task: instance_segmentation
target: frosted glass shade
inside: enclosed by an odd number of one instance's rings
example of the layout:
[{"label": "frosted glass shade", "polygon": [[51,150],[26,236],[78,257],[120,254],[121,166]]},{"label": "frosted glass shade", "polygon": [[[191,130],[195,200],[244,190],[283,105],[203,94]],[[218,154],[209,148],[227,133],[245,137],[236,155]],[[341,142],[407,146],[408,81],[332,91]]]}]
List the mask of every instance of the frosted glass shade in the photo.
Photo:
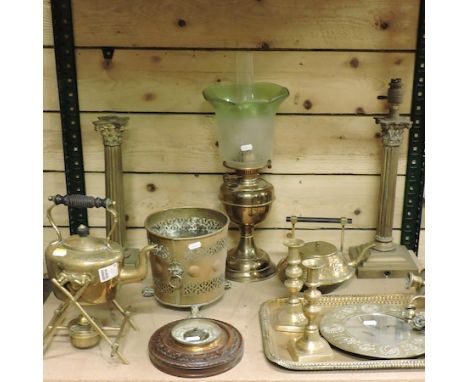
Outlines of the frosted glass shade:
[{"label": "frosted glass shade", "polygon": [[250,86],[231,84],[219,84],[211,85],[203,91],[204,98],[213,106],[216,115],[219,147],[222,160],[226,162],[227,166],[235,168],[263,168],[272,157],[273,151],[274,127],[274,120],[278,107],[289,94],[288,88],[271,83],[256,83]]}]

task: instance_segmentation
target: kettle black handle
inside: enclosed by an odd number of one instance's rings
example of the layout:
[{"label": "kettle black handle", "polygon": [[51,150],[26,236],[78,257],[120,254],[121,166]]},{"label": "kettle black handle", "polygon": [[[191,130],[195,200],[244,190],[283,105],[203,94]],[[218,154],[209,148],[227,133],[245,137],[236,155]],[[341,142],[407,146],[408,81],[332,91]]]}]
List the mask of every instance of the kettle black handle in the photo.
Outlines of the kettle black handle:
[{"label": "kettle black handle", "polygon": [[102,207],[107,208],[112,205],[112,200],[108,198],[102,198],[89,196],[85,195],[77,194],[64,195],[64,196],[57,194],[57,195],[49,197],[49,200],[54,202],[56,206],[62,204],[72,208],[98,208]]}]

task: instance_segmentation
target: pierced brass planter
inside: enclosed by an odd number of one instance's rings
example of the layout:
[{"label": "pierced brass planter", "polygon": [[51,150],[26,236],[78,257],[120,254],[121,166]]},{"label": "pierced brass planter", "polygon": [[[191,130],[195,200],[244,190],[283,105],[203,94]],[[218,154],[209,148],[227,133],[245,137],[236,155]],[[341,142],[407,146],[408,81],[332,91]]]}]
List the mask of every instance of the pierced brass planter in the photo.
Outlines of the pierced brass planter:
[{"label": "pierced brass planter", "polygon": [[232,326],[221,321],[203,318],[190,318],[169,323],[154,332],[148,344],[149,357],[154,366],[166,373],[181,377],[207,377],[222,373],[232,368],[239,363],[243,354],[243,341],[240,332]]},{"label": "pierced brass planter", "polygon": [[163,304],[176,307],[190,307],[194,305],[202,306],[213,302],[219,299],[224,295],[225,285],[225,265],[227,253],[227,234],[229,219],[227,215],[219,211],[203,208],[183,207],[185,208],[175,208],[157,212],[147,217],[145,221],[145,226],[149,243],[153,244],[156,248],[151,253],[150,259],[154,288],[154,293],[157,300]]}]

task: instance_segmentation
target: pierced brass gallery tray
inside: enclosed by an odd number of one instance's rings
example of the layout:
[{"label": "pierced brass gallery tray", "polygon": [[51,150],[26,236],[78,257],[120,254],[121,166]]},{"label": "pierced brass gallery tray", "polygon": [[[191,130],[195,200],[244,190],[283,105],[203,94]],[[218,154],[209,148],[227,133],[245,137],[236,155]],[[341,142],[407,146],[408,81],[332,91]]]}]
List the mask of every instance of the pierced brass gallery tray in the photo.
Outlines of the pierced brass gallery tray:
[{"label": "pierced brass gallery tray", "polygon": [[[293,361],[287,349],[287,344],[290,338],[299,336],[301,334],[281,332],[275,330],[273,325],[276,312],[281,305],[286,303],[287,298],[275,298],[267,301],[262,304],[260,310],[260,321],[263,343],[264,352],[268,360],[278,365],[289,369],[298,370],[348,370],[371,369],[393,369],[397,368],[408,369],[420,369],[425,367],[425,362],[424,355],[416,358],[406,359],[375,359],[348,353],[333,347],[334,359],[321,362],[314,362],[302,363]],[[336,295],[322,296],[319,301],[320,305],[323,307],[321,317],[335,308],[352,304],[388,304],[405,306],[413,295],[403,294],[388,294],[386,295]]]}]

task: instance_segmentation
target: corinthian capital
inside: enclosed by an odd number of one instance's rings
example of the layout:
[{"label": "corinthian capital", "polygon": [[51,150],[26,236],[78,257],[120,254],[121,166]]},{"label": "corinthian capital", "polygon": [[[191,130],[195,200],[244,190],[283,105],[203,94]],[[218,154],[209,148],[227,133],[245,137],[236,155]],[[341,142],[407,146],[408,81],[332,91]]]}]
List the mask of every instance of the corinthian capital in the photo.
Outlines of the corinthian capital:
[{"label": "corinthian capital", "polygon": [[122,144],[122,133],[125,127],[128,123],[129,117],[107,116],[101,116],[103,117],[98,117],[98,121],[93,122],[95,130],[101,132],[103,140],[103,144],[106,146],[118,146]]}]

